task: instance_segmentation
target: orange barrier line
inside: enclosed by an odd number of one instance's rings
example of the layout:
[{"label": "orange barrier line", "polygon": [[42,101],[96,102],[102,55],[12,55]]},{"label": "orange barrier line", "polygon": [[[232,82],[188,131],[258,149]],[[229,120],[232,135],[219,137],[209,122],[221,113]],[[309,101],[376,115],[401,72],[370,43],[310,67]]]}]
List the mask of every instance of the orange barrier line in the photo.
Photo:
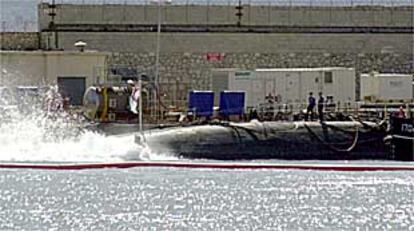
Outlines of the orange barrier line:
[{"label": "orange barrier line", "polygon": [[225,169],[234,170],[241,169],[239,170],[248,169],[262,169],[285,170],[289,169],[294,170],[307,170],[330,171],[414,171],[414,165],[378,165],[372,164],[368,165],[334,164],[261,164],[239,163],[234,164],[230,163],[197,163],[175,162],[123,162],[119,163],[99,163],[77,164],[18,164],[12,163],[0,164],[0,169],[32,169],[55,170],[78,170],[91,169],[114,168],[152,167],[190,168],[207,169]]}]

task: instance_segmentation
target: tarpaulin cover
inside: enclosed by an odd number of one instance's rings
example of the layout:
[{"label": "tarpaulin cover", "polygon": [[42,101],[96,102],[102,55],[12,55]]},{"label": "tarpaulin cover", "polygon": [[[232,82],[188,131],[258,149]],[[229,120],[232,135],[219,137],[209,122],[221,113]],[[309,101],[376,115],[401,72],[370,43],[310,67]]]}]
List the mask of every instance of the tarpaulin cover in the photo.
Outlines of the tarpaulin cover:
[{"label": "tarpaulin cover", "polygon": [[214,92],[210,91],[191,91],[189,94],[189,111],[193,113],[197,116],[212,116],[213,114],[214,100]]},{"label": "tarpaulin cover", "polygon": [[224,91],[220,93],[220,102],[219,106],[220,110],[220,115],[226,115],[224,116],[235,115],[241,115],[243,112],[244,108],[245,96],[245,92],[237,91]]}]

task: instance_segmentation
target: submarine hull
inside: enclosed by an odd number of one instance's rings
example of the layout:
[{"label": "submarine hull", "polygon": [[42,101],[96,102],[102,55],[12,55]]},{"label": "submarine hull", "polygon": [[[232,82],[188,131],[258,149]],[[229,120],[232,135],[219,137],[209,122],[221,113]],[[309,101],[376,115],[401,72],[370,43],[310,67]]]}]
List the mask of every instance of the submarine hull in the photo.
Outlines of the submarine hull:
[{"label": "submarine hull", "polygon": [[377,159],[389,159],[383,140],[386,132],[374,123],[344,122],[327,122],[323,123],[313,122],[251,122],[249,123],[235,123],[208,125],[200,125],[147,131],[142,134],[138,134],[136,139],[138,143],[144,143],[156,152],[171,154],[186,158],[228,160],[276,159],[312,160],[310,159],[327,160]]}]

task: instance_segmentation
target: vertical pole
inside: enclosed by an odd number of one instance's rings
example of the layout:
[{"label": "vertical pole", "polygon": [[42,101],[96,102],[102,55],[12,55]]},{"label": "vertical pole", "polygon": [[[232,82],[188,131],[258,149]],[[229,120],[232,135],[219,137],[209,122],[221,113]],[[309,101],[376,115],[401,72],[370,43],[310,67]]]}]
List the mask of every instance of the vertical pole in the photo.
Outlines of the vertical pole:
[{"label": "vertical pole", "polygon": [[235,9],[236,9],[236,15],[238,20],[237,22],[237,26],[239,27],[241,26],[243,13],[242,11],[243,11],[242,1],[240,0],[238,2],[238,4]]},{"label": "vertical pole", "polygon": [[156,52],[155,71],[155,89],[154,96],[155,94],[154,101],[155,99],[154,104],[156,120],[158,123],[158,102],[156,102],[160,99],[158,98],[159,86],[159,65],[160,47],[160,43],[161,23],[161,0],[158,0],[158,20],[157,29],[156,48]]},{"label": "vertical pole", "polygon": [[251,4],[251,0],[249,0],[248,5],[248,24],[251,25],[251,7],[252,9]]},{"label": "vertical pole", "polygon": [[53,49],[53,45],[51,40],[53,35],[54,25],[54,13],[55,13],[53,9],[52,9],[54,6],[54,0],[53,0],[51,6],[49,2],[48,4],[48,12],[49,10],[48,14],[51,18],[51,21],[49,23],[49,29],[48,27],[49,31],[48,34],[50,35],[49,38],[50,39],[49,42],[49,47],[50,45],[49,49]]},{"label": "vertical pole", "polygon": [[56,14],[56,4],[55,0],[52,0],[52,5],[49,5],[49,9],[50,11],[49,13],[51,17],[51,29],[53,30],[54,34],[55,49],[58,49],[58,35],[57,28],[55,20]]},{"label": "vertical pole", "polygon": [[353,20],[353,16],[354,6],[353,8],[354,5],[353,0],[351,0],[350,5],[351,3],[350,11],[349,9],[350,22],[352,26],[354,25]]},{"label": "vertical pole", "polygon": [[59,46],[58,33],[56,25],[55,26],[55,49],[59,49]]},{"label": "vertical pole", "polygon": [[205,24],[209,24],[210,18],[210,0],[207,0],[206,15],[206,19],[207,23]]},{"label": "vertical pole", "polygon": [[288,17],[288,26],[293,26],[291,19],[292,7],[293,7],[292,4],[292,0],[289,0],[289,4]]},{"label": "vertical pole", "polygon": [[312,6],[313,8],[312,1],[313,0],[310,0],[309,3],[309,12],[310,12],[312,13],[308,14],[308,19],[306,20],[308,20],[310,25],[314,25],[312,24],[314,20],[313,19],[313,14],[312,10],[313,12]]},{"label": "vertical pole", "polygon": [[389,25],[395,26],[394,25],[394,4],[392,0],[391,2],[390,17]]},{"label": "vertical pole", "polygon": [[143,130],[143,116],[142,99],[142,77],[143,76],[139,75],[138,85],[139,91],[139,130],[141,134]]},{"label": "vertical pole", "polygon": [[371,8],[372,8],[371,13],[371,17],[372,23],[371,21],[372,25],[370,26],[375,27],[375,13],[374,4],[374,0],[371,0]]},{"label": "vertical pole", "polygon": [[147,20],[147,13],[148,3],[149,2],[145,1],[144,8],[144,21],[146,24]]},{"label": "vertical pole", "polygon": [[105,22],[105,4],[106,4],[105,0],[102,1],[101,12],[101,21],[107,23],[109,22]]},{"label": "vertical pole", "polygon": [[333,1],[331,0],[330,1],[329,16],[329,21],[332,27],[333,24],[332,21],[332,13],[334,5],[333,7]]},{"label": "vertical pole", "polygon": [[268,25],[272,24],[271,23],[271,1],[268,1]]},{"label": "vertical pole", "polygon": [[231,7],[230,0],[227,0],[227,23],[230,24],[230,16],[231,12],[230,14]]},{"label": "vertical pole", "polygon": [[122,19],[122,23],[126,23],[126,12],[127,4],[127,0],[125,0],[124,3],[124,5],[122,7],[123,14]]},{"label": "vertical pole", "polygon": [[80,19],[81,23],[85,21],[84,16],[85,18],[84,14],[85,8],[85,0],[82,0],[81,5],[82,3],[80,15]]},{"label": "vertical pole", "polygon": [[186,0],[186,21],[185,21],[188,25],[189,21],[189,11],[188,13],[189,9],[189,0]]}]

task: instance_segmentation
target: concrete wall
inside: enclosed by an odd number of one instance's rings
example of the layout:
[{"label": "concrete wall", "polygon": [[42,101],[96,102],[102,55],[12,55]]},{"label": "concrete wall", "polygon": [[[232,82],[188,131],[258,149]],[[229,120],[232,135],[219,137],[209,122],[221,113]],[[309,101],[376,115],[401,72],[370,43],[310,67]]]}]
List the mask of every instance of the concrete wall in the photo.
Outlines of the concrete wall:
[{"label": "concrete wall", "polygon": [[[243,11],[244,15],[242,21],[242,25],[288,25],[311,26],[402,26],[409,27],[413,25],[413,6],[401,7],[358,6],[354,7],[295,7],[273,6],[251,6],[245,5]],[[103,5],[81,5],[57,4],[56,23],[82,24],[86,23],[95,24],[106,24],[110,23],[115,24],[157,24],[157,7],[153,5],[117,5],[113,4]],[[237,20],[235,6],[220,6],[214,5],[210,6],[194,5],[171,5],[162,8],[162,16],[164,24],[236,24]],[[50,17],[47,14],[48,5],[44,4],[40,4],[38,10],[40,26],[41,30],[47,28]]]},{"label": "concrete wall", "polygon": [[24,52],[16,51],[0,51],[0,59],[1,79],[0,84],[3,85],[13,86],[20,85],[33,85],[56,84],[57,77],[86,77],[86,82],[87,86],[92,84],[94,80],[94,76],[97,66],[105,66],[106,64],[107,53],[97,52],[81,52],[45,51]]},{"label": "concrete wall", "polygon": [[35,32],[1,32],[0,35],[0,42],[1,50],[36,50],[40,48],[39,45],[40,47],[39,33]]},{"label": "concrete wall", "polygon": [[[338,53],[387,53],[412,54],[413,50],[414,38],[411,34],[322,34],[313,33],[311,34],[301,33],[274,33],[270,34],[252,33],[245,34],[241,33],[161,33],[161,53],[168,53],[184,52],[195,53],[216,52],[237,53],[271,53],[288,52],[315,53],[326,52],[335,54]],[[73,45],[79,39],[87,42],[90,48],[104,51],[121,52],[152,53],[156,51],[156,33],[123,32],[115,33],[105,32],[89,33],[73,32],[59,32],[60,48],[68,50],[75,49]]]}]

